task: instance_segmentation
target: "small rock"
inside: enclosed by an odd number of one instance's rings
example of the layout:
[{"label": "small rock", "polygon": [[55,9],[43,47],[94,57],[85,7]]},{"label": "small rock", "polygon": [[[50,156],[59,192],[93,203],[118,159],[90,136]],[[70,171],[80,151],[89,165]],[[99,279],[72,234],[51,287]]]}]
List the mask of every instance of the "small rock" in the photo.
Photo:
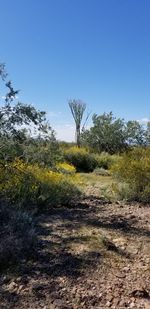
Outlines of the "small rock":
[{"label": "small rock", "polygon": [[60,299],[56,299],[53,303],[54,306],[59,307],[62,309],[62,307],[63,309],[65,304],[63,303],[65,302]]},{"label": "small rock", "polygon": [[18,277],[14,280],[16,283],[20,283],[22,279],[22,277]]},{"label": "small rock", "polygon": [[11,278],[8,276],[4,275],[2,278],[2,283],[4,284],[8,284],[6,283],[10,282]]},{"label": "small rock", "polygon": [[135,307],[135,303],[133,302],[131,302],[129,306],[129,308],[134,308]]},{"label": "small rock", "polygon": [[125,251],[126,247],[125,246],[121,246],[120,249],[124,251]]},{"label": "small rock", "polygon": [[135,248],[130,246],[131,247],[127,247],[128,252],[131,254],[136,255],[138,253],[138,249]]},{"label": "small rock", "polygon": [[124,307],[126,303],[124,300],[121,300],[119,304],[120,308],[124,308]]},{"label": "small rock", "polygon": [[126,276],[126,274],[120,273],[114,275],[118,278],[125,278]]},{"label": "small rock", "polygon": [[25,287],[22,285],[20,285],[17,291],[18,292],[19,292]]},{"label": "small rock", "polygon": [[131,293],[132,296],[142,298],[149,298],[149,293],[144,289],[136,289],[138,290],[133,290]]},{"label": "small rock", "polygon": [[119,299],[117,298],[115,298],[113,302],[114,307],[119,308],[117,307],[119,304]]},{"label": "small rock", "polygon": [[130,217],[130,219],[135,219],[136,217],[136,216],[132,214]]},{"label": "small rock", "polygon": [[130,271],[130,267],[123,267],[122,270],[126,272]]},{"label": "small rock", "polygon": [[112,302],[113,298],[113,296],[111,295],[107,295],[107,300],[110,302]]},{"label": "small rock", "polygon": [[17,285],[13,280],[7,287],[8,290],[12,290],[16,289]]},{"label": "small rock", "polygon": [[27,275],[25,275],[21,277],[18,278],[20,279],[21,283],[26,284],[29,282],[29,279]]},{"label": "small rock", "polygon": [[35,292],[35,293],[40,291],[44,289],[44,286],[41,284],[34,284],[32,288],[32,291]]},{"label": "small rock", "polygon": [[109,301],[107,301],[106,306],[111,307],[111,302]]},{"label": "small rock", "polygon": [[46,306],[42,309],[55,309],[55,306],[52,304],[50,304],[50,307],[46,307]]}]

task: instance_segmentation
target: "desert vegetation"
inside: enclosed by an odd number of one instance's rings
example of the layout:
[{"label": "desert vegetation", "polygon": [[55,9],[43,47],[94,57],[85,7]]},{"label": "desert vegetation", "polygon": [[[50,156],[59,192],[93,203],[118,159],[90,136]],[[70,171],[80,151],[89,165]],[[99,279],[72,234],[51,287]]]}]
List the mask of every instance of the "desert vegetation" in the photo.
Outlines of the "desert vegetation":
[{"label": "desert vegetation", "polygon": [[[76,290],[73,305],[73,278],[85,276],[95,267],[99,268],[101,258],[105,261],[101,269],[102,277],[109,272],[109,263],[121,276],[123,267],[136,267],[136,263],[130,260],[130,254],[134,256],[136,248],[138,233],[138,228],[142,243],[146,242],[143,246],[146,259],[148,250],[147,243],[146,219],[150,200],[150,123],[144,126],[137,121],[125,121],[114,117],[112,112],[100,115],[94,114],[92,118],[93,123],[90,129],[81,128],[81,122],[86,106],[82,101],[77,100],[70,101],[69,105],[76,124],[76,143],[59,142],[56,138],[55,133],[46,119],[46,113],[38,110],[34,107],[20,102],[16,102],[16,96],[18,92],[14,90],[11,82],[7,80],[7,76],[4,64],[0,64],[0,77],[6,89],[5,103],[0,106],[0,243],[0,267],[2,288],[1,308],[10,307],[12,300],[7,296],[16,293],[14,308],[29,308],[27,303],[24,307],[10,282],[14,276],[22,279],[25,263],[30,268],[36,265],[36,274],[41,274],[48,286],[52,284],[59,285],[59,289],[64,288],[70,295],[68,302],[68,307],[63,307],[67,300],[62,291],[62,296],[56,294],[54,298],[63,298],[60,308],[97,308],[96,305],[100,303],[102,295],[96,296],[98,287],[93,288],[93,294],[87,293],[81,289],[81,295],[78,291],[82,284],[79,278],[79,285]],[[39,306],[38,300],[45,287],[32,285],[32,291],[36,299],[35,306]],[[146,287],[139,291],[148,299],[148,291]],[[113,298],[109,300],[105,295],[103,305],[111,303]],[[137,220],[136,215],[140,217],[140,208],[143,215],[142,219],[136,224]],[[148,265],[146,261],[145,282],[147,282]],[[49,271],[49,280],[45,278]],[[138,274],[138,279],[141,275],[144,281],[144,275]],[[71,280],[69,289],[67,281]],[[132,293],[137,292],[131,287]],[[98,278],[97,278],[94,284],[98,284]],[[16,288],[18,283],[13,281]],[[140,256],[138,263],[142,263]],[[59,300],[54,308],[58,306]]]}]

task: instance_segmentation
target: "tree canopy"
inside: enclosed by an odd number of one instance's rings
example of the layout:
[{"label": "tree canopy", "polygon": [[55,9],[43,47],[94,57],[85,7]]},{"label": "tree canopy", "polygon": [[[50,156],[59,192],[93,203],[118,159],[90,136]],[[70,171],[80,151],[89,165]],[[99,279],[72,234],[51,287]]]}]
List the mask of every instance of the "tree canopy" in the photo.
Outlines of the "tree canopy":
[{"label": "tree canopy", "polygon": [[6,90],[5,98],[0,107],[0,157],[6,158],[22,154],[25,144],[29,145],[28,144],[28,140],[35,139],[36,141],[40,140],[55,141],[55,136],[54,132],[46,119],[46,112],[37,110],[35,107],[30,104],[25,104],[20,102],[16,102],[16,96],[19,91],[14,89],[11,81],[7,80],[8,75],[5,68],[5,64],[0,63],[0,75],[3,85],[8,90]]},{"label": "tree canopy", "polygon": [[150,127],[149,122],[146,127],[142,126],[138,121],[130,121],[126,122],[122,119],[118,118],[118,119],[114,117],[112,112],[108,113],[104,113],[101,115],[94,114],[92,118],[93,124],[89,130],[85,130],[82,134],[82,138],[81,139],[83,144],[86,145],[95,151],[99,152],[103,152],[103,151],[107,152],[111,154],[124,151],[130,146],[144,146],[149,145]]}]

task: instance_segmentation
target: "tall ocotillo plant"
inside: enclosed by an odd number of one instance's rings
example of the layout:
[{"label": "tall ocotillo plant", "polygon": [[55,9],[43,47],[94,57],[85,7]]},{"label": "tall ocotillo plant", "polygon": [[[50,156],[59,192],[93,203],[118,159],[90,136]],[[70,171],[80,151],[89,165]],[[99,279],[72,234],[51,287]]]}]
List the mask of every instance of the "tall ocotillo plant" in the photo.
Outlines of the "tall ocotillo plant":
[{"label": "tall ocotillo plant", "polygon": [[75,100],[70,100],[68,103],[73,117],[75,122],[76,129],[75,136],[76,143],[79,148],[80,146],[80,140],[81,128],[81,124],[84,112],[86,108],[86,104],[80,100],[77,100],[73,99]]}]

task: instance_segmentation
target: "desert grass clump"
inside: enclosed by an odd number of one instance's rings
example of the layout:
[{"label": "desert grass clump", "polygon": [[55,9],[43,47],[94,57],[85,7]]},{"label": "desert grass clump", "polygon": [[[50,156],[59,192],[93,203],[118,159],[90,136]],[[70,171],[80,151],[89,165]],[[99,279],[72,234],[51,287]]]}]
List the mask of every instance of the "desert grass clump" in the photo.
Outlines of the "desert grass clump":
[{"label": "desert grass clump", "polygon": [[37,244],[37,235],[35,223],[31,215],[25,212],[18,210],[14,209],[4,201],[0,201],[0,223],[1,221],[0,230],[0,270],[1,272],[10,267],[18,264],[21,259],[25,260],[34,256],[36,244]]},{"label": "desert grass clump", "polygon": [[106,176],[110,176],[111,175],[109,171],[103,168],[102,168],[96,167],[98,168],[95,168],[93,172],[95,175]]}]

